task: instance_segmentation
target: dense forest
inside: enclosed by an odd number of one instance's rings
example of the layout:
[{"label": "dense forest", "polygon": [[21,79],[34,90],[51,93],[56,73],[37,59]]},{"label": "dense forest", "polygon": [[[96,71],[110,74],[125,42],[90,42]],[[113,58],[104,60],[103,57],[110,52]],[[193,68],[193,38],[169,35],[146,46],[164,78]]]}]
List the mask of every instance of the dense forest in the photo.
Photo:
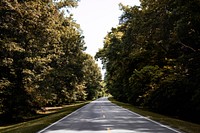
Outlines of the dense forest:
[{"label": "dense forest", "polygon": [[3,120],[20,120],[28,116],[34,115],[39,108],[46,106],[58,106],[72,103],[79,100],[91,100],[102,95],[101,72],[93,57],[85,53],[84,38],[81,30],[79,26],[75,21],[69,11],[69,9],[77,6],[77,0],[64,0],[60,1],[54,0],[1,0],[0,3],[0,78],[0,116],[6,118]]},{"label": "dense forest", "polygon": [[200,0],[140,0],[141,4],[140,6],[132,6],[134,7],[120,5],[121,9],[123,13],[120,18],[119,24],[116,28],[112,28],[110,32],[106,36],[104,40],[104,47],[97,52],[96,59],[101,59],[106,71],[105,81],[108,89],[115,99],[133,104],[133,105],[144,108],[167,115],[177,117],[195,122],[200,122],[200,51]]}]

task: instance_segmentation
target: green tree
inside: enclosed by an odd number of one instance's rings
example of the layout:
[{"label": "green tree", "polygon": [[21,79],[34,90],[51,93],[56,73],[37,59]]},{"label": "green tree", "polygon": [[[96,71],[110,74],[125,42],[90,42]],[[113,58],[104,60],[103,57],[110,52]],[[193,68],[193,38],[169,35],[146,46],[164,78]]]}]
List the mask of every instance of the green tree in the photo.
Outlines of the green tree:
[{"label": "green tree", "polygon": [[93,58],[93,57],[87,54],[85,54],[84,66],[83,71],[84,69],[84,79],[86,88],[87,98],[89,100],[91,100],[97,98],[99,97],[97,96],[101,96],[102,89],[101,91],[102,86],[101,85],[102,77],[100,69]]},{"label": "green tree", "polygon": [[[198,27],[200,13],[197,10],[200,5],[199,0],[183,1],[178,0],[172,1],[166,0],[162,1],[152,0],[141,0],[141,5],[132,7],[120,5],[122,10],[124,11],[120,19],[120,25],[109,33],[106,35],[104,43],[104,48],[99,51],[95,57],[101,59],[106,69],[106,79],[107,86],[111,94],[117,99],[123,101],[127,101],[135,105],[149,107],[149,108],[166,114],[177,115],[183,118],[197,120],[199,116],[197,112],[199,111],[199,100],[197,100],[197,96],[199,96],[199,60],[199,33],[200,29]],[[121,34],[120,38],[116,37],[119,33]],[[186,114],[194,114],[193,116],[189,116]]]},{"label": "green tree", "polygon": [[58,104],[65,104],[80,99],[85,96],[79,97],[85,87],[82,79],[83,77],[83,56],[84,44],[79,27],[73,20],[73,18],[69,15],[64,18],[64,13],[57,10],[64,6],[72,7],[76,5],[76,1],[68,1],[54,2],[49,0],[45,1],[40,0],[22,1],[17,1],[3,0],[0,4],[0,54],[1,58],[0,67],[1,72],[0,83],[0,100],[1,104],[0,108],[0,112],[5,115],[7,119],[17,119],[28,116],[35,113],[36,109],[38,109],[42,106],[49,104],[53,105]]}]

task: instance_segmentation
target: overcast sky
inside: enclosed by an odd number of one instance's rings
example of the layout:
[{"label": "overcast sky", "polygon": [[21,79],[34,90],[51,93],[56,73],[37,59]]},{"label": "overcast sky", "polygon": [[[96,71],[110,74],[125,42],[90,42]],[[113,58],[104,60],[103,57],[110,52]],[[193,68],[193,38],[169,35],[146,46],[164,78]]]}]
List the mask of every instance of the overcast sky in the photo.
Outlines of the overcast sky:
[{"label": "overcast sky", "polygon": [[131,5],[131,6],[140,4],[139,0],[81,0],[78,7],[72,10],[71,12],[74,16],[74,18],[79,25],[80,23],[80,26],[83,31],[83,36],[85,37],[85,41],[87,48],[86,52],[93,56],[95,55],[98,50],[98,49],[103,47],[103,42],[104,38],[111,29],[112,27],[116,27],[119,22],[119,18],[123,12],[119,10],[119,3],[121,3],[125,5]]}]

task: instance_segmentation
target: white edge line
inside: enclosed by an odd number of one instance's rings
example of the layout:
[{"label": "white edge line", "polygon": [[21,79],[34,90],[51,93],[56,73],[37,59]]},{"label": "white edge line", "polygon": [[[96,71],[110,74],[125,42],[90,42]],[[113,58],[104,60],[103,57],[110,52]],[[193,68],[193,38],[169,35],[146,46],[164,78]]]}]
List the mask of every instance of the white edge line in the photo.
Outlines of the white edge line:
[{"label": "white edge line", "polygon": [[[162,127],[166,128],[175,132],[179,133],[183,133],[185,132],[181,132],[177,130],[166,125],[160,123],[148,118],[137,113],[131,111],[127,109],[117,105],[117,106],[125,110],[126,110],[131,113],[139,116],[143,118],[156,124],[161,126]],[[111,103],[115,105],[117,104],[115,104],[111,102]]]},{"label": "white edge line", "polygon": [[38,133],[42,133],[43,132],[54,125],[66,118],[72,115],[85,107],[90,103],[87,104],[80,108],[71,113],[66,116],[51,124],[45,128],[37,132]]}]

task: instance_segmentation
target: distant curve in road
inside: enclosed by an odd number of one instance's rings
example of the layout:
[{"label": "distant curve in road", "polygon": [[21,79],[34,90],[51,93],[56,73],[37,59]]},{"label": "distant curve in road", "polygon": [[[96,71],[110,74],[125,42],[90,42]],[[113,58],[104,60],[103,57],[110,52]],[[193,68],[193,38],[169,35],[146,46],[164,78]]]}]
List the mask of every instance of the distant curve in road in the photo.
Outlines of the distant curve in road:
[{"label": "distant curve in road", "polygon": [[151,120],[147,118],[135,113],[111,103],[108,99],[104,97],[96,100],[88,104],[69,115],[56,122],[44,129],[38,132],[39,133],[182,133],[179,131]]}]

